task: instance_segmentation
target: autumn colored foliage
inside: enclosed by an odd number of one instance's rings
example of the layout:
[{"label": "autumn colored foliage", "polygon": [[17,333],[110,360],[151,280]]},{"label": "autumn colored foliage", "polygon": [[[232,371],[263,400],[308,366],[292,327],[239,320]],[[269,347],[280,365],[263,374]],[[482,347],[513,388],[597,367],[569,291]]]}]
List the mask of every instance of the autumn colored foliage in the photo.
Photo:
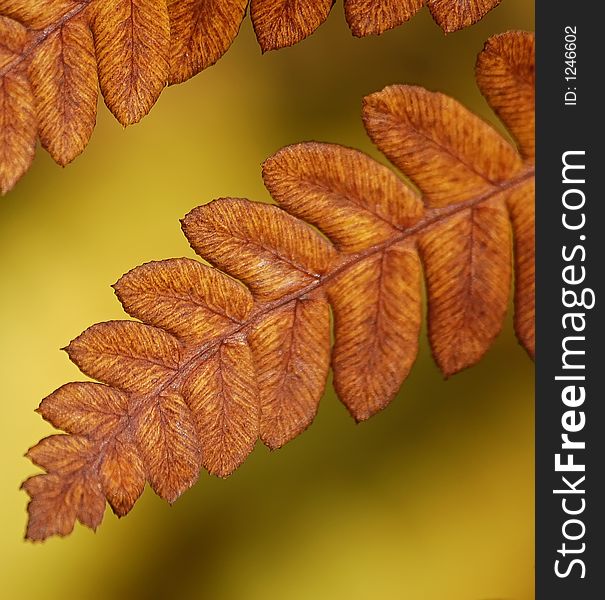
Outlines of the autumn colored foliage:
[{"label": "autumn colored foliage", "polygon": [[[27,170],[33,160],[37,138],[59,165],[65,166],[81,153],[88,143],[95,126],[98,86],[108,107],[123,126],[135,123],[148,113],[166,85],[183,82],[216,62],[227,50],[237,35],[248,5],[248,0],[0,0],[0,194],[9,191]],[[498,4],[499,0],[345,0],[346,17],[353,33],[358,36],[381,33],[408,20],[426,3],[436,20],[446,33],[472,24]],[[295,44],[311,34],[328,16],[334,0],[250,0],[250,13],[258,41],[263,51],[278,49]]]},{"label": "autumn colored foliage", "polygon": [[[332,144],[306,143],[283,148],[263,164],[264,183],[279,206],[226,197],[194,209],[181,222],[192,248],[213,267],[185,257],[148,263],[127,272],[113,287],[126,312],[140,321],[114,321],[93,325],[66,347],[70,359],[87,375],[100,382],[67,383],[43,400],[37,412],[67,435],[50,435],[28,451],[30,459],[45,470],[22,484],[30,497],[27,537],[33,540],[71,533],[76,520],[94,529],[102,522],[106,499],[119,517],[129,512],[148,482],[157,494],[172,503],[195,482],[201,468],[225,478],[245,460],[259,438],[270,448],[278,448],[301,433],[314,419],[331,362],[337,394],[357,421],[367,419],[391,403],[416,358],[421,320],[421,287],[423,276],[427,286],[429,335],[433,356],[447,377],[480,361],[500,330],[510,295],[513,237],[515,274],[515,325],[518,339],[532,356],[534,351],[534,142],[533,90],[534,38],[530,33],[511,32],[490,38],[478,59],[477,78],[480,88],[516,140],[517,149],[491,127],[448,96],[412,86],[394,85],[363,99],[363,124],[378,147],[419,188],[417,192],[388,169],[359,151]],[[334,318],[334,347],[331,351],[331,310]]]}]

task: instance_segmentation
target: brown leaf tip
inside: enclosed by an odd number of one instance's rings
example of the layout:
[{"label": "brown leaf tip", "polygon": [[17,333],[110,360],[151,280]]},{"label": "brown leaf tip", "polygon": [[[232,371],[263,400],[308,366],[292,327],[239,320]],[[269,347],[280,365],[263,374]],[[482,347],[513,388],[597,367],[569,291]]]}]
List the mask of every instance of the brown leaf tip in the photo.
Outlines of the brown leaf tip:
[{"label": "brown leaf tip", "polygon": [[257,39],[263,53],[270,51],[288,47],[298,43],[309,36],[326,20],[335,0],[315,0],[311,2],[304,0],[252,0],[250,7],[250,15]]},{"label": "brown leaf tip", "polygon": [[501,0],[474,0],[470,1],[450,0],[425,0],[433,18],[446,34],[454,32],[472,25],[479,21],[500,4]]},{"label": "brown leaf tip", "polygon": [[344,6],[346,20],[354,36],[363,37],[370,35],[380,35],[386,31],[399,26],[411,19],[425,4],[425,0],[383,0],[379,2],[372,0],[345,0]]}]

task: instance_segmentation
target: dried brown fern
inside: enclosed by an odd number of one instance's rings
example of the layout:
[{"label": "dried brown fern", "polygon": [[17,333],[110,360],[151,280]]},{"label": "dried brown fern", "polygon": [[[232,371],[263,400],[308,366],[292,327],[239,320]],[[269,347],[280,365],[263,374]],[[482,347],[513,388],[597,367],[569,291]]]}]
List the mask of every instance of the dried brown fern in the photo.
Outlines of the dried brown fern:
[{"label": "dried brown fern", "polygon": [[[183,82],[213,64],[227,51],[237,34],[246,11],[248,0],[0,0],[0,194],[8,192],[31,165],[37,138],[58,164],[65,166],[84,150],[95,126],[98,80],[106,104],[123,126],[136,123],[151,109],[165,85]],[[360,36],[378,33],[401,24],[427,3],[436,21],[446,32],[473,24],[501,0],[345,0],[347,19],[354,34]],[[334,0],[252,0],[250,10],[256,35],[263,51],[290,46],[310,35],[328,16]]]},{"label": "dried brown fern", "polygon": [[34,540],[70,533],[76,520],[95,529],[102,520],[106,499],[119,517],[129,512],[147,483],[163,498],[172,503],[196,481],[201,466],[217,476],[227,476],[243,462],[259,437],[269,448],[278,448],[302,432],[314,419],[330,364],[330,305],[334,314],[335,336],[332,363],[336,391],[356,421],[368,419],[392,400],[416,358],[421,317],[421,271],[427,281],[430,341],[435,359],[446,377],[479,361],[500,330],[509,297],[511,273],[511,222],[515,237],[516,329],[520,341],[533,356],[533,179],[533,34],[512,32],[489,39],[476,66],[480,88],[516,138],[519,151],[487,124],[447,96],[416,87],[392,86],[364,98],[363,121],[375,144],[420,188],[418,193],[385,167],[359,151],[331,144],[307,143],[286,147],[263,163],[263,178],[279,206],[226,197],[190,211],[181,224],[193,249],[217,268],[184,258],[147,263],[128,272],[113,286],[127,313],[144,322],[114,321],[93,325],[69,344],[66,351],[83,373],[104,383],[68,383],[43,400],[37,412],[67,434],[48,437],[29,450],[28,457],[47,472],[28,479],[23,486],[30,496],[27,537]]}]

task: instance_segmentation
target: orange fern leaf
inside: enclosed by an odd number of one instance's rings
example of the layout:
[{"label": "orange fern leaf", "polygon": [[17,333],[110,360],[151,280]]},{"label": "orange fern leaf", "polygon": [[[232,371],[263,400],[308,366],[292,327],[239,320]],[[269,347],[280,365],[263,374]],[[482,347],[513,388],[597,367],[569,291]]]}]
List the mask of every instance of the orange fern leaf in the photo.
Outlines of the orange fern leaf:
[{"label": "orange fern leaf", "polygon": [[[216,62],[227,50],[237,35],[249,0],[0,0],[0,194],[8,192],[28,169],[33,159],[37,138],[59,165],[65,166],[80,154],[87,145],[95,126],[98,83],[107,106],[123,126],[136,123],[149,112],[166,85],[183,82]],[[263,51],[291,46],[309,35],[328,17],[334,0],[252,0],[250,10],[257,38]],[[378,33],[400,24],[412,16],[425,1],[346,0],[347,19],[355,35]],[[446,32],[474,23],[500,0],[426,0],[436,20]]]},{"label": "orange fern leaf", "polygon": [[433,355],[446,377],[479,362],[500,330],[510,294],[512,239],[514,235],[516,283],[516,331],[521,342],[533,355],[533,86],[533,34],[512,32],[490,39],[478,60],[478,78],[485,94],[517,139],[519,150],[452,98],[414,86],[391,86],[364,99],[364,124],[375,143],[419,188],[415,191],[388,169],[361,152],[333,144],[305,143],[283,148],[263,164],[263,181],[279,206],[226,197],[191,210],[181,225],[193,249],[213,266],[184,258],[148,263],[128,272],[113,286],[125,310],[140,321],[115,321],[93,325],[69,344],[66,352],[83,373],[100,382],[68,383],[42,401],[38,412],[67,435],[53,435],[30,449],[27,455],[47,472],[29,479],[23,484],[30,497],[27,537],[34,540],[70,533],[76,520],[94,529],[102,520],[105,498],[118,516],[128,513],[148,482],[157,494],[171,503],[195,482],[202,466],[216,476],[226,477],[244,461],[259,437],[269,448],[278,448],[301,433],[312,422],[325,386],[330,360],[330,306],[334,317],[334,345],[331,356],[336,391],[356,421],[366,420],[392,401],[416,358],[421,320],[421,289],[423,273],[427,284],[429,334]]}]

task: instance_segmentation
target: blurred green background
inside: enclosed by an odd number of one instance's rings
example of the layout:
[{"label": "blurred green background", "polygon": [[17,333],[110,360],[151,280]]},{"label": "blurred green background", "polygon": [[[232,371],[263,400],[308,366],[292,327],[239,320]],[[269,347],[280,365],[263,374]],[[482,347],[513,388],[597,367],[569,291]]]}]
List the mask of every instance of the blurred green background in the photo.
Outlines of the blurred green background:
[{"label": "blurred green background", "polygon": [[17,486],[36,470],[22,455],[28,447],[52,431],[33,411],[43,397],[67,381],[83,377],[59,349],[93,322],[124,317],[109,285],[130,268],[147,260],[192,255],[177,221],[194,206],[225,195],[268,200],[260,175],[260,162],[282,146],[307,139],[336,142],[360,148],[385,163],[365,135],[360,118],[361,97],[392,83],[414,83],[449,93],[488,120],[497,122],[475,87],[474,59],[489,35],[509,29],[533,29],[533,3],[528,0],[505,0],[478,25],[445,38],[425,9],[409,23],[378,38],[354,39],[346,26],[340,2],[315,36],[292,48],[261,56],[248,19],[230,51],[217,65],[188,82],[165,91],[148,117],[124,131],[102,105],[90,147],[63,171],[42,151],[15,190],[0,200],[2,420],[1,449],[1,566],[4,597],[32,599],[279,599],[529,600],[533,594],[533,365],[515,341],[509,316],[505,330],[481,364],[445,382],[432,362],[424,332],[418,362],[392,405],[370,421],[356,426],[329,387],[312,428],[283,449],[271,454],[260,445],[237,473],[225,481],[202,474],[197,485],[171,508],[147,490],[130,515],[119,522],[109,511],[96,535],[79,525],[70,537],[35,545],[23,541],[26,497]]}]

